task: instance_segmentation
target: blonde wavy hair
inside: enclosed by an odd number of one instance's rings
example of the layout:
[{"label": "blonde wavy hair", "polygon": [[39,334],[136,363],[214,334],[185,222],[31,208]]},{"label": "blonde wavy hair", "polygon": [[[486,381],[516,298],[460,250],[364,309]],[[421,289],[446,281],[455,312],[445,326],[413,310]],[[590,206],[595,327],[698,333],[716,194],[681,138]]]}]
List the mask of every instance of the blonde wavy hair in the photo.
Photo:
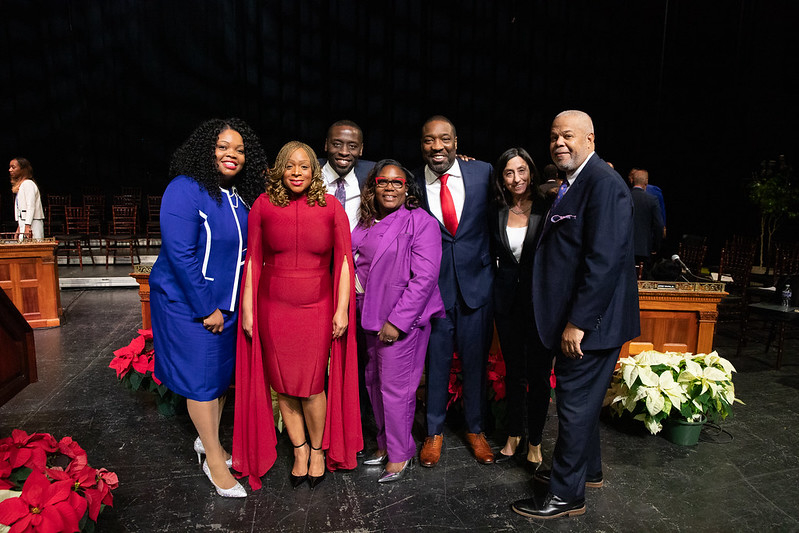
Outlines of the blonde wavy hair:
[{"label": "blonde wavy hair", "polygon": [[283,146],[277,155],[274,166],[269,171],[267,175],[266,192],[272,204],[281,207],[289,206],[289,191],[283,182],[283,177],[290,155],[298,149],[303,149],[306,153],[310,160],[312,172],[311,183],[304,193],[306,197],[308,205],[313,206],[317,203],[320,207],[326,205],[325,196],[327,189],[322,178],[321,166],[313,149],[306,144],[299,141],[290,141]]}]

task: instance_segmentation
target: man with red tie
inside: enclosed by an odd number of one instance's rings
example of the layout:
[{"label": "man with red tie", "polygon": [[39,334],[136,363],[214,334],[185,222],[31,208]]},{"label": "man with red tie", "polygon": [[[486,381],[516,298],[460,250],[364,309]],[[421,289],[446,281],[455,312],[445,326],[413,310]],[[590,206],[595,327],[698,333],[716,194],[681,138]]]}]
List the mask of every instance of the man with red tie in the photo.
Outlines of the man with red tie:
[{"label": "man with red tie", "polygon": [[491,304],[494,269],[489,250],[488,204],[492,166],[479,160],[456,160],[457,140],[455,126],[444,116],[433,116],[423,124],[421,142],[422,156],[426,165],[414,172],[423,196],[423,207],[439,221],[442,237],[442,257],[439,278],[439,287],[446,310],[446,317],[431,319],[431,334],[427,354],[427,435],[420,456],[421,466],[432,467],[439,462],[443,439],[443,427],[446,415],[450,368],[454,352],[458,353],[462,363],[464,410],[467,428],[466,439],[478,462],[485,464],[494,463],[494,457],[483,433],[483,414],[485,406],[485,378],[488,350],[493,329]]}]

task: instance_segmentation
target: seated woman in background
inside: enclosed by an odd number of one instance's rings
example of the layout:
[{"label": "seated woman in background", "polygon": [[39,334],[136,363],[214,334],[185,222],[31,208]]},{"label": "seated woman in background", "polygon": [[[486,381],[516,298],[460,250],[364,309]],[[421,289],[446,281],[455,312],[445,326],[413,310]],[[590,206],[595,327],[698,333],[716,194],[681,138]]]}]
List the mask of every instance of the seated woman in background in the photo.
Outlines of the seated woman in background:
[{"label": "seated woman in background", "polygon": [[25,158],[18,157],[10,161],[9,168],[9,175],[13,193],[16,195],[15,202],[15,219],[18,223],[18,227],[15,233],[15,239],[22,237],[40,239],[44,238],[44,214],[39,190],[33,179],[33,171],[31,163]]},{"label": "seated woman in background", "polygon": [[[490,217],[491,225],[492,251],[498,267],[494,283],[494,302],[495,322],[506,367],[507,413],[508,440],[496,457],[497,464],[506,461],[525,448],[527,464],[535,468],[542,463],[541,439],[550,399],[550,376],[552,365],[552,354],[542,346],[533,320],[531,295],[533,258],[538,238],[543,225],[549,202],[543,198],[538,186],[538,172],[529,154],[523,148],[511,148],[502,154],[494,168],[493,188],[495,193],[494,209]],[[519,447],[524,431],[525,411],[527,415],[527,447]]]},{"label": "seated woman in background", "polygon": [[415,395],[421,379],[430,332],[429,323],[431,316],[444,316],[444,308],[438,287],[438,279],[442,252],[439,222],[419,207],[420,195],[413,175],[395,160],[386,159],[378,162],[370,172],[363,189],[358,224],[352,232],[353,254],[355,258],[357,296],[362,328],[365,333],[368,360],[365,370],[366,385],[375,416],[378,449],[373,456],[364,461],[364,465],[385,465],[377,481],[383,483],[402,479],[412,464],[417,449],[411,432],[415,408]]},{"label": "seated woman in background", "polygon": [[246,249],[248,207],[263,189],[263,175],[267,168],[266,156],[255,133],[240,119],[213,120],[201,124],[174,154],[170,166],[170,176],[174,177],[167,187],[162,200],[160,215],[162,247],[149,277],[155,356],[155,375],[171,390],[187,398],[187,408],[199,436],[193,444],[198,455],[207,454],[201,467],[220,495],[226,497],[245,497],[246,492],[229,471],[230,459],[219,441],[219,426],[226,393],[233,378],[238,311],[239,282]]},{"label": "seated woman in background", "polygon": [[267,178],[267,192],[256,199],[249,217],[249,242],[242,300],[241,333],[237,349],[236,394],[233,459],[234,468],[248,476],[253,490],[261,486],[260,479],[276,460],[276,443],[270,386],[275,390],[284,424],[294,449],[294,463],[289,475],[291,484],[296,488],[307,480],[312,489],[324,480],[326,469],[352,469],[357,465],[356,453],[363,448],[358,393],[358,372],[354,328],[355,315],[352,255],[348,218],[340,202],[327,193],[317,156],[308,145],[293,140],[282,147]]}]

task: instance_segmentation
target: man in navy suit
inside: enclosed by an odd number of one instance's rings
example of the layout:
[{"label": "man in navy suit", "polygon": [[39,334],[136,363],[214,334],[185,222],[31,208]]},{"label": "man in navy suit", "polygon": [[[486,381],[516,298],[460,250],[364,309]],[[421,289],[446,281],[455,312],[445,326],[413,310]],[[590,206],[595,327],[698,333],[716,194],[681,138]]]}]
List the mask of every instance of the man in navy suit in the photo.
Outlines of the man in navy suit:
[{"label": "man in navy suit", "polygon": [[478,461],[484,464],[494,463],[494,457],[483,433],[483,414],[485,402],[487,356],[493,330],[491,304],[494,269],[489,250],[488,202],[492,169],[491,164],[473,160],[456,160],[457,138],[454,125],[445,116],[433,116],[423,124],[421,144],[422,155],[426,165],[414,172],[423,196],[423,207],[439,221],[442,235],[442,257],[439,278],[439,287],[446,310],[446,317],[431,319],[431,334],[427,354],[427,436],[420,455],[421,466],[432,467],[438,463],[443,442],[443,427],[447,410],[450,368],[454,351],[458,353],[462,363],[464,410],[467,427],[466,439]]},{"label": "man in navy suit", "polygon": [[547,496],[519,500],[511,505],[515,512],[533,518],[552,518],[585,513],[585,487],[600,487],[603,482],[601,465],[598,417],[622,344],[640,334],[638,299],[633,246],[633,205],[628,187],[622,177],[594,153],[594,131],[591,118],[582,111],[565,111],[556,116],[551,128],[550,150],[553,161],[567,176],[546,219],[535,255],[533,277],[533,313],[541,340],[545,346],[555,350],[556,402],[559,424],[551,471],[537,471],[535,480],[548,484]]},{"label": "man in navy suit", "polygon": [[644,170],[636,169],[630,173],[633,187],[631,191],[635,211],[634,220],[634,249],[636,263],[643,263],[643,271],[645,279],[649,279],[653,256],[660,248],[662,237],[665,231],[665,227],[662,219],[660,206],[656,197],[648,193],[648,173]]},{"label": "man in navy suit", "polygon": [[324,147],[326,154],[326,159],[319,159],[322,166],[322,176],[327,188],[327,193],[337,197],[344,207],[350,222],[350,231],[357,225],[357,215],[360,204],[360,194],[368,172],[375,166],[373,161],[359,160],[363,152],[363,134],[361,128],[351,120],[340,120],[331,125],[328,130]]}]

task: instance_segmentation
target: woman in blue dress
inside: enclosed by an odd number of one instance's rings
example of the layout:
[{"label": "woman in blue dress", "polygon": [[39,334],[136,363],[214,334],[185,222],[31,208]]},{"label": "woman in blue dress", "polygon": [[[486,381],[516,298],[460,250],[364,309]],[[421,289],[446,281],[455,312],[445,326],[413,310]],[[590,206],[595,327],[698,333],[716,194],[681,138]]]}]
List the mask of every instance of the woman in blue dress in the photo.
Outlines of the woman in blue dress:
[{"label": "woman in blue dress", "polygon": [[245,497],[246,492],[230,473],[230,458],[219,441],[219,425],[226,392],[230,385],[234,370],[237,315],[242,265],[246,254],[248,209],[264,188],[267,160],[258,138],[246,123],[238,119],[212,119],[199,126],[173,155],[170,166],[171,181],[163,195],[160,214],[162,241],[160,253],[149,278],[155,354],[155,375],[171,390],[186,397],[188,412],[199,435],[193,446],[199,457],[204,453],[203,471],[222,497]]}]

